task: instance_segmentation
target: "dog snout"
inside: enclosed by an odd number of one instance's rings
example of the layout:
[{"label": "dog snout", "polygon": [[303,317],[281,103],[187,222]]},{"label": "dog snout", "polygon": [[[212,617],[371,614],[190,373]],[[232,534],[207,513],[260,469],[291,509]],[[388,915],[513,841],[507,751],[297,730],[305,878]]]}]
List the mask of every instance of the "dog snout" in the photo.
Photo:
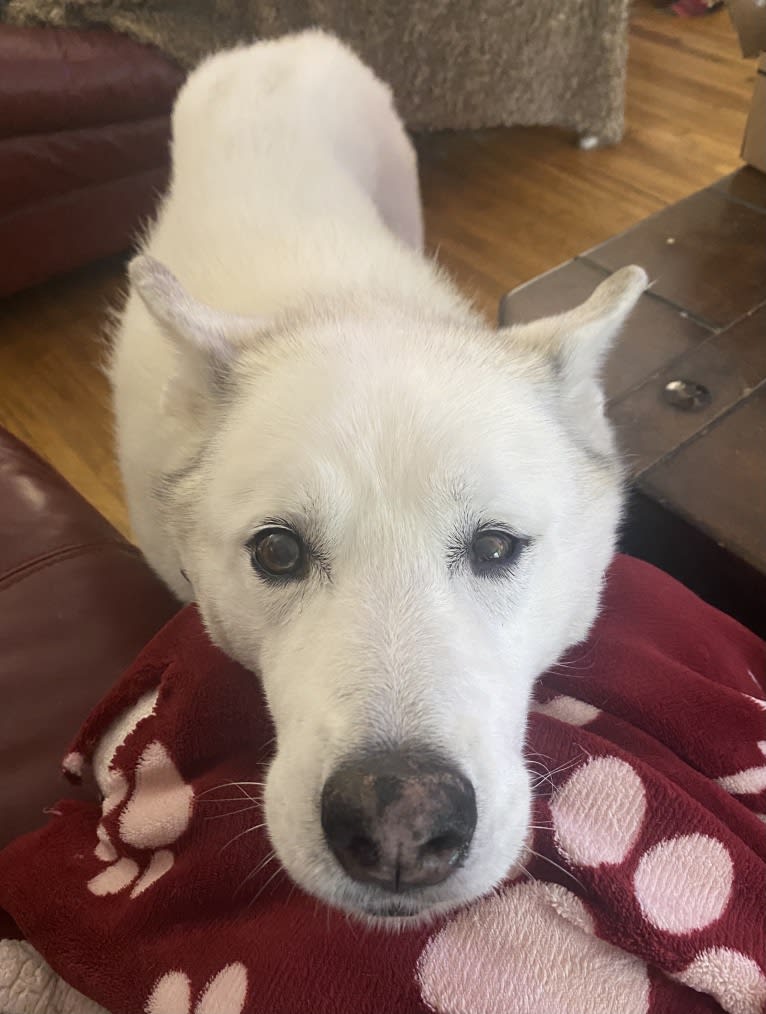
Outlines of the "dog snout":
[{"label": "dog snout", "polygon": [[475,793],[471,782],[453,766],[428,753],[411,750],[403,750],[362,755],[343,764],[326,780],[321,797],[321,821],[327,843],[346,873],[358,882],[373,884],[394,892],[442,883],[460,866],[468,851],[476,825],[477,815]]}]

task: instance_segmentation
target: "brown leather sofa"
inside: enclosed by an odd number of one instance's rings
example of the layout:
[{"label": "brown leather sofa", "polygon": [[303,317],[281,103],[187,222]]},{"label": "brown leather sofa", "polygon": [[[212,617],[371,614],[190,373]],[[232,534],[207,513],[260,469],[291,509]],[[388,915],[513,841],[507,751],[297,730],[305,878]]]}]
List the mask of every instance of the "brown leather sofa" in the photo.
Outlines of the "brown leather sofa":
[{"label": "brown leather sofa", "polygon": [[0,297],[128,247],[141,221],[151,215],[168,177],[169,110],[184,73],[156,50],[106,30],[25,29],[0,24]]},{"label": "brown leather sofa", "polygon": [[76,788],[65,783],[59,773],[61,759],[87,713],[153,635],[180,606],[129,544],[49,466],[13,437],[0,428],[0,848],[17,835],[41,825],[46,819],[44,810],[61,797],[94,791],[92,785]]}]

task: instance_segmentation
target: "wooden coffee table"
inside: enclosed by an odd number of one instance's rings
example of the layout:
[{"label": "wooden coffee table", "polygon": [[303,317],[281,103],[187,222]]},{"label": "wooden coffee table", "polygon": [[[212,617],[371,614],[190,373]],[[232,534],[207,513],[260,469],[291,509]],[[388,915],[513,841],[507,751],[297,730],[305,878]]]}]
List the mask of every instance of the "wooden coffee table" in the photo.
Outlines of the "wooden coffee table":
[{"label": "wooden coffee table", "polygon": [[632,489],[621,549],[657,564],[761,634],[766,636],[766,175],[747,167],[649,218],[641,224],[505,295],[501,305],[501,323],[517,323],[569,308],[585,298],[602,277],[625,264],[637,263],[646,268],[653,285],[641,298],[610,359],[605,378],[609,410],[629,466]]}]

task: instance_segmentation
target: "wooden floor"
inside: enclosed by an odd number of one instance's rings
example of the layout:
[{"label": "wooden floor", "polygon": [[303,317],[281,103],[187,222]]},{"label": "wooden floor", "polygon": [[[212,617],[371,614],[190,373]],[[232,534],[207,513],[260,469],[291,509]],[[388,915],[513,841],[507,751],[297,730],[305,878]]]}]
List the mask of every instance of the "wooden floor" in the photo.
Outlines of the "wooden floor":
[{"label": "wooden floor", "polygon": [[[615,149],[581,152],[564,133],[547,129],[510,129],[426,136],[418,139],[429,244],[491,317],[503,292],[621,231],[655,211],[707,185],[739,165],[738,154],[755,75],[754,61],[743,61],[726,11],[699,19],[676,19],[648,3],[638,3],[631,26],[626,138]],[[51,462],[124,533],[128,525],[112,451],[112,428],[107,387],[102,372],[105,311],[122,286],[122,264],[113,261],[0,303],[0,423],[23,438]]]}]

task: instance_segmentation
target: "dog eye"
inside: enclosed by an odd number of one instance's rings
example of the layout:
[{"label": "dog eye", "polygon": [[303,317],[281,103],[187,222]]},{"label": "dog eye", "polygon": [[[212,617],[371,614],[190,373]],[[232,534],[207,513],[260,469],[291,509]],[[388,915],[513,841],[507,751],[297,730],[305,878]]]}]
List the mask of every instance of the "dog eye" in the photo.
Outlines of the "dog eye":
[{"label": "dog eye", "polygon": [[247,544],[253,568],[270,577],[285,578],[301,577],[305,573],[307,561],[304,546],[297,534],[286,528],[266,528],[257,533]]},{"label": "dog eye", "polygon": [[497,568],[505,568],[511,565],[518,557],[525,543],[523,539],[499,530],[481,530],[475,534],[470,547],[470,562],[475,573],[482,574]]}]

